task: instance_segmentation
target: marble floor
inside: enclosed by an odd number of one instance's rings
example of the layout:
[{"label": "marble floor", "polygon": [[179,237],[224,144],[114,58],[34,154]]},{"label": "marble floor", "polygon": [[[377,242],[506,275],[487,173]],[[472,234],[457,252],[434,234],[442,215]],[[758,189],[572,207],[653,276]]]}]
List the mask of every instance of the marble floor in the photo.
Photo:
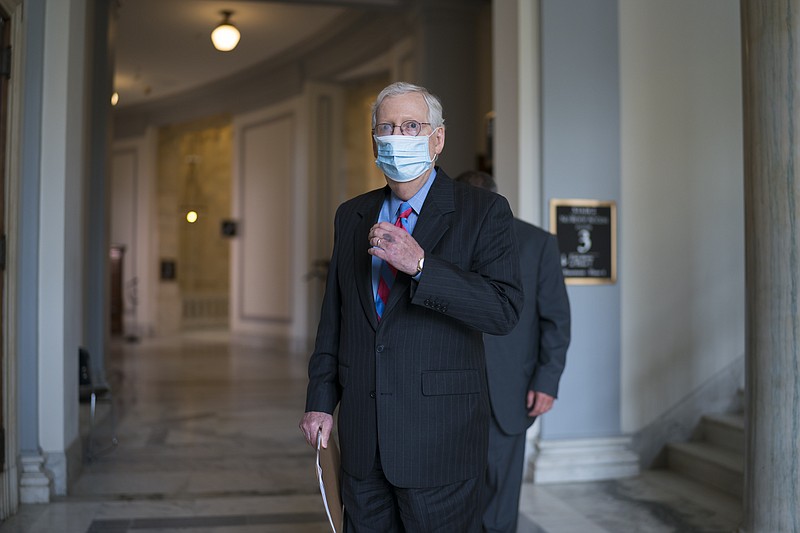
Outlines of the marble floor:
[{"label": "marble floor", "polygon": [[[0,533],[320,533],[328,531],[315,477],[313,449],[304,444],[297,424],[303,409],[307,356],[276,344],[244,339],[231,339],[226,333],[212,331],[133,343],[116,342],[108,364],[113,393],[109,400],[98,402],[94,421],[90,416],[89,404],[80,404],[86,456],[81,475],[72,482],[68,496],[58,498],[46,505],[22,505],[18,513],[0,525]],[[633,479],[587,483],[523,486],[518,532],[536,533],[734,532],[741,515],[740,505],[731,498],[708,492],[663,472],[651,471]]]}]

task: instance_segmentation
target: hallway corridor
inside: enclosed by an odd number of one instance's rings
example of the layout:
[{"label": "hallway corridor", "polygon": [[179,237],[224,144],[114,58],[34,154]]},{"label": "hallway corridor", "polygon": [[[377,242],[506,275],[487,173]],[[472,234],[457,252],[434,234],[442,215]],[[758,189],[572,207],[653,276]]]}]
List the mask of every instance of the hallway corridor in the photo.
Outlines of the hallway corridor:
[{"label": "hallway corridor", "polygon": [[[47,505],[22,505],[18,513],[0,526],[0,533],[321,533],[327,531],[314,474],[314,452],[304,444],[297,426],[304,405],[307,354],[292,353],[278,346],[231,340],[226,332],[199,332],[174,338],[147,340],[137,344],[114,343],[108,380],[114,385],[113,409],[108,403],[98,403],[97,422],[86,450],[84,468],[66,498],[58,498]],[[523,487],[519,532],[533,533],[720,532],[734,531],[740,516],[739,506],[732,499],[705,493],[659,472],[650,472],[631,480]],[[82,403],[81,413],[85,436],[89,430],[89,404]]]}]

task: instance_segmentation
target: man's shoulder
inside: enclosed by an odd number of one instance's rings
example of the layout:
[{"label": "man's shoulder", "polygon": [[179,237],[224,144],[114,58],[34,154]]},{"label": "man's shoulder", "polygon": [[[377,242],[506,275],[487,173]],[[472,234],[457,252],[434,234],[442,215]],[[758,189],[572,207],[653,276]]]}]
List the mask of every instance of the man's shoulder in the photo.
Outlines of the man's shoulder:
[{"label": "man's shoulder", "polygon": [[514,217],[514,225],[515,229],[521,232],[525,232],[527,234],[535,234],[541,237],[555,237],[545,230],[538,226]]},{"label": "man's shoulder", "polygon": [[464,182],[454,180],[445,175],[449,182],[452,186],[455,193],[458,195],[474,198],[491,199],[501,196],[499,194],[480,187],[474,186]]},{"label": "man's shoulder", "polygon": [[552,239],[556,239],[556,236],[537,226],[514,217],[514,229],[520,242],[531,242],[531,241],[543,244],[548,240]]},{"label": "man's shoulder", "polygon": [[506,198],[498,193],[494,192],[462,182],[453,180],[449,180],[452,185],[456,206],[467,207],[471,209],[498,209],[510,211],[510,207]]}]

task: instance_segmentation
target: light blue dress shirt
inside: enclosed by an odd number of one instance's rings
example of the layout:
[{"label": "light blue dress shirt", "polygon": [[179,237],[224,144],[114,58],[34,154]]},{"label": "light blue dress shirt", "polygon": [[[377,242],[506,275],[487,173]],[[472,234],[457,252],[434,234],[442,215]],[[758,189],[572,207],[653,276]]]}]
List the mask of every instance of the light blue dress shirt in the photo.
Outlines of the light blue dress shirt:
[{"label": "light blue dress shirt", "polygon": [[[413,231],[425,200],[436,176],[435,166],[426,183],[408,202],[414,211],[409,215],[406,226],[409,233],[413,235]],[[403,201],[394,194],[394,192],[390,192],[384,201],[382,206],[376,223],[385,222],[394,223],[397,216],[398,210]],[[380,268],[382,260],[372,255],[372,279],[373,301],[377,297],[378,283],[380,275]],[[421,273],[414,277],[416,280]]]}]

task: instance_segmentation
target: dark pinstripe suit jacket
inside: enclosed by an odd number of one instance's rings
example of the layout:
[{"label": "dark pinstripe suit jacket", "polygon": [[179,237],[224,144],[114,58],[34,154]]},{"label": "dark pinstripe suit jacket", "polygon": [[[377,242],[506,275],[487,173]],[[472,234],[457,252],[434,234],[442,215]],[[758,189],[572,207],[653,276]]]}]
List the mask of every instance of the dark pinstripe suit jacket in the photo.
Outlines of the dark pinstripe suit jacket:
[{"label": "dark pinstripe suit jacket", "polygon": [[368,253],[368,231],[375,222],[388,188],[372,191],[342,204],[336,213],[334,245],[314,353],[310,358],[306,410],[332,413],[339,403],[338,428],[343,470],[360,479],[372,469],[377,445],[386,478],[398,487],[434,487],[481,475],[486,461],[489,408],[482,332],[505,334],[517,323],[523,297],[510,207],[502,196],[451,180],[440,168],[427,197],[412,234],[426,252],[424,271],[418,283],[402,272],[397,275],[381,322],[376,318],[371,281],[371,257]]}]

